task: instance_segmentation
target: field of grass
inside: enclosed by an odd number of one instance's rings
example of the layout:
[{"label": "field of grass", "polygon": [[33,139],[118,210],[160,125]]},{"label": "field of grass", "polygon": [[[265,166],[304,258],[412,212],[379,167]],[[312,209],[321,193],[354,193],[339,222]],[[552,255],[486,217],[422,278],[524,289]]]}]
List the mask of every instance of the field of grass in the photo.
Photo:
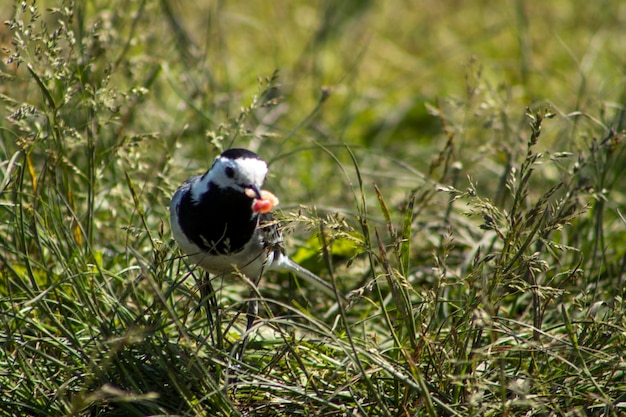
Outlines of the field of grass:
[{"label": "field of grass", "polygon": [[[620,177],[626,174],[626,4],[618,0],[595,2],[374,0],[318,1],[41,1],[27,0],[1,9],[0,52],[0,415],[15,416],[561,416],[618,416],[626,414],[626,181]],[[267,274],[256,291],[262,309],[241,362],[237,358],[250,291],[244,282],[213,280],[217,302],[208,318],[196,282],[204,276],[183,258],[170,234],[168,203],[181,181],[208,168],[219,151],[233,146],[251,148],[271,164],[266,188],[282,199],[279,208],[291,257],[352,296],[349,303],[339,302],[285,274]]]}]

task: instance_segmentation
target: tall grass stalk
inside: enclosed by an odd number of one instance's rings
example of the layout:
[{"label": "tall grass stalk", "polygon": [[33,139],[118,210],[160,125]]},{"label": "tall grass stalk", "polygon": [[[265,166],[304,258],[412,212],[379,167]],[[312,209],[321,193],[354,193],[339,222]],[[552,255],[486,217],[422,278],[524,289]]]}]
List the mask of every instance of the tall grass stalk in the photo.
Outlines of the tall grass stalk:
[{"label": "tall grass stalk", "polygon": [[[115,2],[16,1],[0,37],[5,59],[0,68],[0,411],[1,415],[54,416],[354,415],[358,416],[621,415],[626,404],[624,271],[626,266],[623,173],[626,166],[623,93],[615,93],[624,82],[615,75],[613,42],[623,38],[623,29],[602,10],[569,4],[457,8],[433,3],[414,16],[412,8],[372,2],[320,3],[314,11],[311,5],[226,2],[206,5],[166,1]],[[328,297],[288,276],[268,274],[252,292],[245,281],[212,279],[212,289],[198,285],[205,276],[180,253],[171,237],[167,208],[170,196],[183,179],[207,169],[218,151],[231,146],[249,147],[272,163],[266,187],[281,197],[280,216],[291,257],[330,281],[347,299]],[[537,43],[538,28],[563,7],[596,30],[584,65],[564,60],[549,38]],[[241,360],[237,359],[245,329],[245,307],[251,296],[263,306]],[[553,29],[569,31],[560,38],[579,42],[582,31],[556,20]],[[449,81],[463,79],[457,60],[467,55],[465,86]],[[512,15],[517,38],[501,28]],[[503,59],[480,59],[494,53],[493,35]],[[588,66],[614,87],[607,91]],[[485,33],[474,21],[493,22]],[[507,55],[518,44],[521,58]],[[500,75],[500,62],[512,62]]]}]

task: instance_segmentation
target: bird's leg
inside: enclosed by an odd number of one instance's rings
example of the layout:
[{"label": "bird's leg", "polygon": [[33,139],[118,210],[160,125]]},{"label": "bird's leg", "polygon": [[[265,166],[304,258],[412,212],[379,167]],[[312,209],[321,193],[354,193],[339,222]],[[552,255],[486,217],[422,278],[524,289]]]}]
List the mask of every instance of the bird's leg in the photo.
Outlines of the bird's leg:
[{"label": "bird's leg", "polygon": [[242,360],[243,356],[250,332],[254,324],[258,317],[259,311],[259,296],[258,285],[264,272],[262,271],[254,280],[247,280],[251,287],[249,295],[249,300],[247,304],[247,315],[246,313],[247,322],[245,332],[241,342],[240,350],[237,359]]},{"label": "bird's leg", "polygon": [[250,294],[251,299],[248,302],[247,318],[246,335],[248,334],[252,327],[258,316],[259,310],[259,305],[258,301],[256,297],[256,291],[252,290]]},{"label": "bird's leg", "polygon": [[[219,312],[216,293],[213,287],[209,274],[205,272],[200,284],[201,302],[206,311],[207,321],[209,325],[209,331],[212,343],[219,349],[221,349],[222,340],[221,333],[221,329],[219,317]],[[214,318],[214,313],[215,315],[215,321]]]},{"label": "bird's leg", "polygon": [[247,311],[246,315],[247,319],[247,325],[240,344],[239,349],[235,355],[236,363],[233,368],[230,368],[230,371],[226,378],[225,386],[227,387],[231,386],[234,394],[236,393],[238,380],[237,372],[241,372],[241,364],[248,340],[249,334],[258,316],[259,306],[256,288],[251,289],[249,297],[250,299],[247,304]]},{"label": "bird's leg", "polygon": [[258,316],[259,310],[259,304],[257,296],[257,292],[255,288],[250,291],[249,297],[250,299],[247,304],[247,312],[246,316],[247,320],[246,328],[242,339],[240,349],[236,359],[242,360],[243,356],[247,343],[250,332]]}]

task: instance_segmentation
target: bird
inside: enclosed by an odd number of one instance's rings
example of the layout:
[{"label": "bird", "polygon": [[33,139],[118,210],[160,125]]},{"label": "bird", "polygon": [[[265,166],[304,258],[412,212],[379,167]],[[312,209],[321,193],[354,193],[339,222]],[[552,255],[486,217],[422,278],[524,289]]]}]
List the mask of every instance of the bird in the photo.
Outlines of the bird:
[{"label": "bird", "polygon": [[[270,200],[274,195],[262,189],[269,170],[268,164],[254,152],[243,148],[231,148],[221,153],[205,173],[187,179],[175,192],[170,203],[170,221],[174,239],[189,261],[205,270],[210,274],[227,278],[244,275],[256,286],[260,281],[263,274],[269,271],[287,271],[318,286],[331,296],[340,295],[332,285],[292,260],[286,253],[282,230],[270,211],[274,204]],[[250,330],[258,313],[258,301],[249,301],[248,307],[246,333]]]}]

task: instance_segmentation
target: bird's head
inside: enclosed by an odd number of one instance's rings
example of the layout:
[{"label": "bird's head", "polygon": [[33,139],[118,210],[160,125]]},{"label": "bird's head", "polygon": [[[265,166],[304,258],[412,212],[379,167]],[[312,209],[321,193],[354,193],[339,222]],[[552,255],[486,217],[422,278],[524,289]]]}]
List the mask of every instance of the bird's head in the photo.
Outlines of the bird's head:
[{"label": "bird's head", "polygon": [[245,149],[238,148],[234,148],[226,151],[219,155],[211,167],[192,188],[192,195],[194,200],[198,201],[200,196],[208,189],[209,184],[213,184],[221,188],[235,190],[245,194],[252,199],[256,198],[261,200],[261,189],[268,171],[268,164],[253,152]]}]

